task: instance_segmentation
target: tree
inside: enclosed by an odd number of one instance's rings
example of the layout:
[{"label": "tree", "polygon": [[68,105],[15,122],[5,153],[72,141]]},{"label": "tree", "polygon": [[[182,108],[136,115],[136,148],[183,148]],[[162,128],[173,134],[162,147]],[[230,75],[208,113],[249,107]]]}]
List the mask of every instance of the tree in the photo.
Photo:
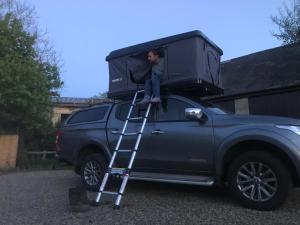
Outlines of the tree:
[{"label": "tree", "polygon": [[279,9],[279,16],[271,16],[272,21],[277,25],[279,29],[279,33],[274,33],[273,31],[273,36],[277,38],[278,39],[283,41],[283,45],[290,44],[292,44],[300,42],[300,0],[291,0],[289,6],[285,3],[284,2],[283,8]]},{"label": "tree", "polygon": [[47,42],[43,35],[40,36],[34,21],[34,12],[33,8],[19,2],[10,0],[0,0],[0,98],[0,131],[21,131],[22,134],[26,134],[24,138],[25,145],[29,143],[33,136],[45,134],[51,129],[51,119],[52,107],[51,96],[59,96],[58,90],[62,87],[63,83],[60,78],[60,69],[57,59],[56,54],[53,49],[48,47]]}]

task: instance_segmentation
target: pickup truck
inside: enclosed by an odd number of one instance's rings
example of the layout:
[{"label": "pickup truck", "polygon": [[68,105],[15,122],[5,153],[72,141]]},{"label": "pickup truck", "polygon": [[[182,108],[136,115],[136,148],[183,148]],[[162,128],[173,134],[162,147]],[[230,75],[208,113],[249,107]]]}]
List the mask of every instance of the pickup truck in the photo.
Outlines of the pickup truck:
[{"label": "pickup truck", "polygon": [[[138,180],[175,183],[207,186],[220,185],[225,188],[229,188],[235,198],[246,207],[261,210],[271,210],[280,206],[286,198],[291,188],[299,186],[300,166],[300,120],[296,119],[272,116],[240,115],[231,114],[209,103],[194,97],[168,94],[162,97],[162,102],[152,107],[130,175],[130,179]],[[75,112],[66,120],[57,133],[56,145],[59,158],[75,165],[75,172],[81,175],[82,182],[87,189],[97,192],[119,137],[119,132],[122,128],[132,101],[123,101],[98,105],[81,109]],[[117,166],[127,168],[130,153],[122,152],[117,156]],[[120,149],[132,149],[137,137],[129,136],[124,137]],[[126,132],[138,132],[142,124],[140,119],[128,123]],[[144,116],[146,108],[138,105],[133,108],[132,117]]]}]

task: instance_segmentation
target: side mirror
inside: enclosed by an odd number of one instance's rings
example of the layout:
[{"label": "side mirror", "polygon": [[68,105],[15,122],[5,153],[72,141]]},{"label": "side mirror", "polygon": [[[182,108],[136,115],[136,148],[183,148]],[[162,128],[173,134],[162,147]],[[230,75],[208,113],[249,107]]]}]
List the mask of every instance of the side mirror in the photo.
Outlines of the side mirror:
[{"label": "side mirror", "polygon": [[202,109],[198,108],[186,108],[185,111],[185,116],[187,119],[194,120],[204,120],[204,115],[202,111]]}]

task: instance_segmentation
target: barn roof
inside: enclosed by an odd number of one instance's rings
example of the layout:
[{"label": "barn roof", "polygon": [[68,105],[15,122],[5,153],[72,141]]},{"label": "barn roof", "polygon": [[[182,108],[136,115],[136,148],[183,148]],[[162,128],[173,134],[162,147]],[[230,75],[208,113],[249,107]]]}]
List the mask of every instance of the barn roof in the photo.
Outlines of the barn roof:
[{"label": "barn roof", "polygon": [[283,46],[267,50],[232,59],[222,63],[222,78],[225,95],[233,95],[270,89],[279,88],[285,88],[291,86],[300,85],[300,43],[292,45]]}]

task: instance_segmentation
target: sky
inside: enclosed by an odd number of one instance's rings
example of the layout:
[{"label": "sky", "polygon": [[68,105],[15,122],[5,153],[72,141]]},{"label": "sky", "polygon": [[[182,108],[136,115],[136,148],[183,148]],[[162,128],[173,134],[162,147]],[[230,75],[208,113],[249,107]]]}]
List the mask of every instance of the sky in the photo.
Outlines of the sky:
[{"label": "sky", "polygon": [[61,77],[65,84],[60,93],[62,97],[91,97],[108,90],[108,65],[105,58],[111,51],[128,46],[145,42],[164,37],[199,29],[223,50],[222,61],[278,46],[282,43],[272,36],[272,31],[278,32],[278,28],[271,22],[270,15],[278,15],[278,10],[283,4],[284,0],[250,0],[246,1],[236,0],[212,0],[208,1],[200,0],[150,0],[146,1],[140,0],[91,0],[87,1],[79,0],[24,0],[35,7],[38,16],[37,21],[40,29],[47,32],[47,37],[62,60],[62,70]]}]

